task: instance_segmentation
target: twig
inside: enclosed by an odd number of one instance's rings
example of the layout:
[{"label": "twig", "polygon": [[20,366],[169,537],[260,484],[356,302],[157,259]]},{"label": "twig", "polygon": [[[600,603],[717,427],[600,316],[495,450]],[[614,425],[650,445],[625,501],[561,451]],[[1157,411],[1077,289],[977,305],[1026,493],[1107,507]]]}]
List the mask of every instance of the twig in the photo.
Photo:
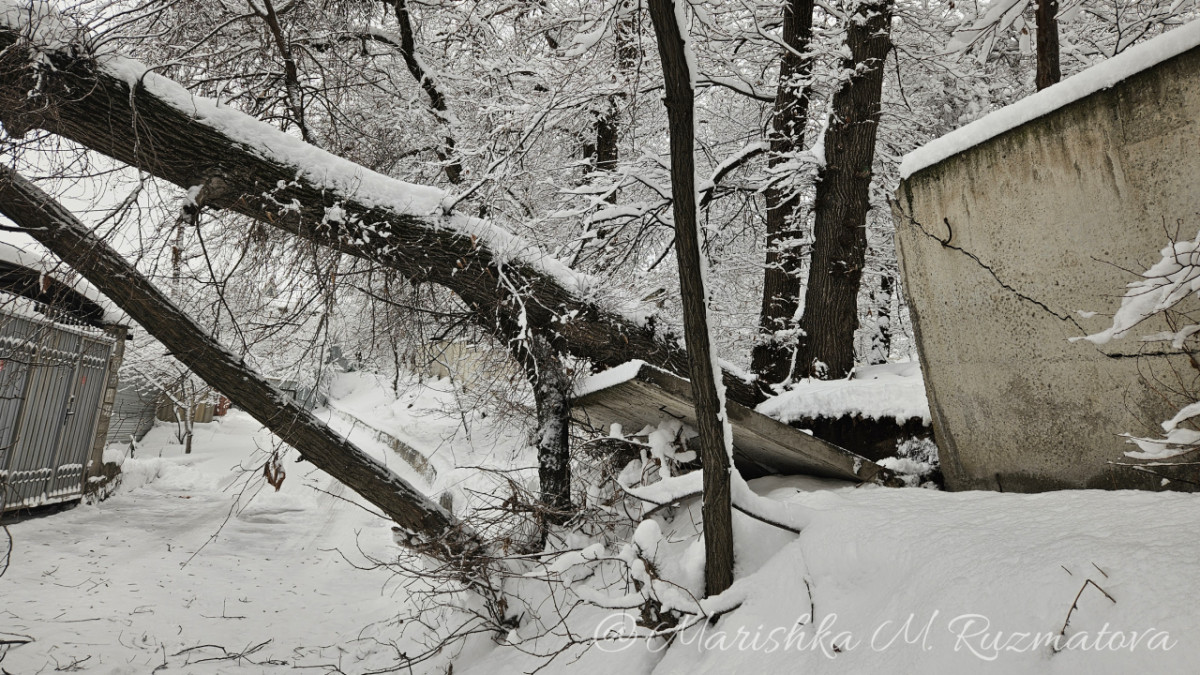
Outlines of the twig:
[{"label": "twig", "polygon": [[[1096,588],[1115,605],[1116,601],[1110,594],[1089,578],[1084,582],[1076,596],[1059,633],[1060,638],[1065,636],[1065,632],[1068,626],[1073,613],[1078,607],[1078,602],[1083,592],[1089,584]],[[1056,644],[1055,652],[1059,651]]]}]

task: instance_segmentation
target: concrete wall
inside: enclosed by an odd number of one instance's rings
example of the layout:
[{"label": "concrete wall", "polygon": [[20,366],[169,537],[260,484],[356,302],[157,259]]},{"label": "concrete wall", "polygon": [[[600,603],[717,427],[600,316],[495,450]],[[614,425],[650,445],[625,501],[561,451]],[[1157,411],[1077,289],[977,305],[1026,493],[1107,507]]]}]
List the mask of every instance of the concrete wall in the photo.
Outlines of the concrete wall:
[{"label": "concrete wall", "polygon": [[[1139,352],[1162,347],[1138,343],[1138,336],[1162,329],[1156,324],[1103,348],[1067,339],[1105,329],[1132,275],[1157,261],[1169,235],[1192,239],[1200,226],[1200,49],[1195,49],[919,172],[899,186],[896,207],[897,242],[944,470],[949,488],[1033,491],[1072,487],[1196,490],[1196,485],[1174,480],[1163,486],[1161,476],[1111,463],[1136,463],[1122,454],[1133,449],[1118,434],[1150,434],[1184,402],[1180,390],[1200,391],[1197,373],[1181,356],[1138,356]],[[1200,483],[1197,467],[1143,467],[1159,474]],[[1078,310],[1100,312],[1088,320]]]}]

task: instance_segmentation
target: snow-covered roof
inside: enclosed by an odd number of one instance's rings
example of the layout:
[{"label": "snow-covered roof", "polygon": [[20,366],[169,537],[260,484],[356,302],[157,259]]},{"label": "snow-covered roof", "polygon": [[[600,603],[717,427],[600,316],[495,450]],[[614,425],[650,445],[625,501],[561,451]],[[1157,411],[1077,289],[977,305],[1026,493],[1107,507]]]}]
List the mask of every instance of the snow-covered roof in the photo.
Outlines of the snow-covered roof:
[{"label": "snow-covered roof", "polygon": [[908,154],[903,158],[900,171],[902,179],[906,179],[915,173],[941,162],[968,149],[1097,92],[1111,87],[1132,76],[1200,45],[1200,21],[1193,21],[1130,49],[1087,70],[1001,109],[935,140]]},{"label": "snow-covered roof", "polygon": [[4,233],[3,238],[10,241],[0,240],[0,262],[48,275],[63,285],[99,306],[103,311],[102,321],[107,324],[129,325],[133,321],[110,300],[81,276],[69,282],[53,272],[57,269],[66,268],[64,264],[53,257],[30,238],[27,245],[18,240],[13,242],[15,233]]}]

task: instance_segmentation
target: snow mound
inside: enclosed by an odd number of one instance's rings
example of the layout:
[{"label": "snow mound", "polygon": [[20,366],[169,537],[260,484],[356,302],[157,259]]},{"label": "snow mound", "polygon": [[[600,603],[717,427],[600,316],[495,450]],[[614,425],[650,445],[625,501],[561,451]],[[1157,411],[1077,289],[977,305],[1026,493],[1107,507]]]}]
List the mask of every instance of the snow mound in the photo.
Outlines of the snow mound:
[{"label": "snow mound", "polygon": [[756,411],[786,423],[814,417],[835,418],[851,414],[877,420],[888,416],[902,422],[916,417],[927,425],[932,422],[919,365],[915,362],[902,362],[861,368],[849,379],[837,380],[803,380],[793,385],[786,391],[761,403]]}]

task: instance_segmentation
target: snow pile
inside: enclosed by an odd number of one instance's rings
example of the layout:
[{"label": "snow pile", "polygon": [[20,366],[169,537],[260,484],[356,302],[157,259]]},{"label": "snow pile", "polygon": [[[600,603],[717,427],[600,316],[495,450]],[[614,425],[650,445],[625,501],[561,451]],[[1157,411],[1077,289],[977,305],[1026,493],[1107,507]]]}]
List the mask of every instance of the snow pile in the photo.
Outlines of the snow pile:
[{"label": "snow pile", "polygon": [[788,390],[759,404],[756,411],[786,423],[817,417],[835,418],[847,415],[856,415],[870,419],[893,418],[901,422],[916,418],[929,425],[931,418],[919,364],[913,361],[858,368],[850,379],[824,380],[807,379],[790,386]]},{"label": "snow pile", "polygon": [[[697,498],[667,518],[660,512],[637,528],[624,543],[584,546],[555,569],[573,569],[570,588],[590,602],[573,612],[560,634],[520,643],[520,649],[502,646],[455,663],[455,673],[529,672],[540,666],[549,675],[616,671],[632,675],[805,672],[840,673],[1192,673],[1200,647],[1191,637],[1200,626],[1191,597],[1177,590],[1200,584],[1200,570],[1193,564],[1200,547],[1189,531],[1200,512],[1200,496],[1171,493],[1076,491],[1029,495],[849,487],[835,481],[773,477],[752,483],[760,497],[815,514],[799,536],[735,513],[736,582],[724,595],[696,602],[703,569]],[[627,560],[645,588],[662,588],[661,602],[726,611],[713,621],[666,629],[673,641],[648,636],[643,617],[644,592],[618,593],[612,576],[598,573],[600,560]],[[567,628],[576,639],[598,638],[590,648],[569,643]],[[547,666],[544,654],[563,653]],[[509,640],[528,637],[519,629]]]},{"label": "snow pile", "polygon": [[902,179],[1026,123],[1050,113],[1094,93],[1111,87],[1132,76],[1200,45],[1200,21],[1194,21],[1134,47],[1106,61],[1030,96],[1012,105],[1007,106],[957,130],[939,138],[908,154],[902,160],[900,171]]}]

